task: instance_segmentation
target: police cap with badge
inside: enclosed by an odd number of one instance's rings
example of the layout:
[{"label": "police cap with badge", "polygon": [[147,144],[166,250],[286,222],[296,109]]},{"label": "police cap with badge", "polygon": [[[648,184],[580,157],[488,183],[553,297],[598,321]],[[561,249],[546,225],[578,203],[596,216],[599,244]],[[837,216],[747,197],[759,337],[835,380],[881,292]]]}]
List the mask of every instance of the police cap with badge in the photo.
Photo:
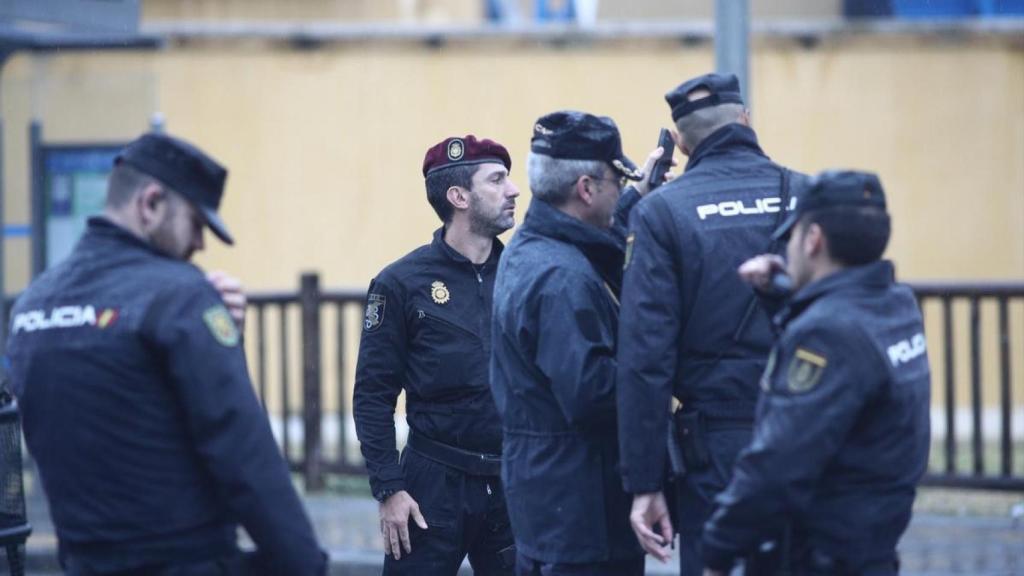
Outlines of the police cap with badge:
[{"label": "police cap with badge", "polygon": [[150,132],[143,135],[130,143],[115,159],[115,165],[125,164],[154,178],[189,201],[201,214],[207,226],[226,244],[232,245],[235,241],[218,213],[227,176],[227,169],[195,146],[183,140],[163,134]]},{"label": "police cap with badge", "polygon": [[561,159],[594,160],[606,162],[621,176],[631,180],[640,180],[642,176],[637,167],[622,151],[621,138],[617,125],[611,118],[577,111],[559,111],[541,117],[536,121],[531,142],[531,149],[533,153]]},{"label": "police cap with badge", "polygon": [[422,168],[422,172],[425,177],[442,170],[459,166],[476,165],[488,163],[496,163],[504,165],[511,172],[511,158],[506,148],[500,144],[490,139],[479,139],[473,135],[467,135],[463,137],[449,137],[429,148],[425,155]]},{"label": "police cap with badge", "polygon": [[796,204],[773,234],[773,239],[786,239],[799,219],[806,214],[816,211],[841,207],[856,208],[860,207],[867,208],[873,207],[886,211],[886,201],[883,189],[878,176],[872,173],[848,170],[835,170],[823,172],[808,180],[806,185],[796,196]]},{"label": "police cap with badge", "polygon": [[[710,73],[692,79],[685,82],[666,94],[665,98],[672,111],[672,117],[675,122],[685,116],[702,109],[723,104],[744,104],[737,76],[730,74],[726,75]],[[700,89],[709,92],[708,96],[690,100],[690,94]]]}]

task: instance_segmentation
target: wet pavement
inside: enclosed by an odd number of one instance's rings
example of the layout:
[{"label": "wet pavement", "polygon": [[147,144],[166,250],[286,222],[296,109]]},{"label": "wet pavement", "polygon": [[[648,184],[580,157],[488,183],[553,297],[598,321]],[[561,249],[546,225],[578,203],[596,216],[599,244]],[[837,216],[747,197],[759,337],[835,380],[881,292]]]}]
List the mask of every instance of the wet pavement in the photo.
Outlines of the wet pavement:
[{"label": "wet pavement", "polygon": [[[990,506],[979,515],[947,506],[951,511],[918,510],[900,546],[903,567],[901,574],[908,576],[1024,576],[1024,496],[1019,494],[1003,496],[998,505]],[[317,496],[305,498],[308,511],[323,545],[331,552],[333,576],[366,576],[379,574],[383,556],[381,541],[378,533],[377,503],[366,496]],[[45,502],[38,490],[31,490],[28,499],[29,515],[34,531],[27,548],[28,574],[56,575],[55,541]],[[649,575],[676,574],[674,562],[664,566],[650,559],[646,570]],[[937,497],[931,495],[931,500],[941,499],[947,503],[958,496],[941,494]],[[1,561],[0,575],[6,573],[6,565]],[[1011,515],[1016,502],[1018,517]],[[465,566],[463,574],[472,574]]]}]

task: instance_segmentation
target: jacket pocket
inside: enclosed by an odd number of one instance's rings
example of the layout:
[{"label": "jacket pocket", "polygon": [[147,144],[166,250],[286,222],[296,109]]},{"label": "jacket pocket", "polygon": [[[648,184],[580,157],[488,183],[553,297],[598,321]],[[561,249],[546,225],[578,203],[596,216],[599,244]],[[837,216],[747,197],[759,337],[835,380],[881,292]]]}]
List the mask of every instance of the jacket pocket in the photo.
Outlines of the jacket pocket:
[{"label": "jacket pocket", "polygon": [[438,315],[429,313],[419,308],[417,312],[417,319],[415,341],[420,350],[420,356],[424,358],[424,369],[419,394],[426,399],[432,399],[444,396],[454,392],[461,391],[474,384],[473,374],[479,372],[477,364],[485,365],[479,339],[475,333],[455,322]]}]

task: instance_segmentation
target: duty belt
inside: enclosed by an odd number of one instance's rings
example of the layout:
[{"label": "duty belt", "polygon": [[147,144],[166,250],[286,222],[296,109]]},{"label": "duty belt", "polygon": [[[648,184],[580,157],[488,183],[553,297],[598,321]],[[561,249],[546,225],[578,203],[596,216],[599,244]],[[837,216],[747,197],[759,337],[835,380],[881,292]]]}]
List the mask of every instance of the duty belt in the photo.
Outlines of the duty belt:
[{"label": "duty belt", "polygon": [[466,450],[431,440],[410,430],[407,446],[415,452],[427,458],[474,476],[499,476],[501,472],[501,455],[481,453]]}]

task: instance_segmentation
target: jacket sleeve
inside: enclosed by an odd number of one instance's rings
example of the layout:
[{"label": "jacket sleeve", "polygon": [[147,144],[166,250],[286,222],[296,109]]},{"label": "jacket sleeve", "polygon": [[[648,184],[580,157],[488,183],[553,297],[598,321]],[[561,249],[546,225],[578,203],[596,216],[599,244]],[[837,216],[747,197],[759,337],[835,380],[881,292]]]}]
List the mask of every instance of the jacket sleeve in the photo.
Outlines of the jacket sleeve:
[{"label": "jacket sleeve", "polygon": [[548,281],[553,285],[544,291],[539,307],[541,324],[537,345],[536,363],[541,372],[550,380],[552,392],[562,413],[571,426],[591,426],[612,422],[615,416],[614,385],[616,370],[614,328],[605,287],[591,279],[566,275],[562,279]]},{"label": "jacket sleeve", "polygon": [[406,372],[407,334],[403,295],[390,279],[380,277],[371,282],[368,290],[366,314],[359,348],[354,387],[353,414],[361,451],[366,463],[372,492],[376,496],[385,490],[394,491],[405,490],[405,484],[396,445],[395,414],[397,400],[405,384]]},{"label": "jacket sleeve", "polygon": [[165,361],[169,382],[179,398],[182,415],[200,457],[216,484],[231,513],[242,524],[257,546],[260,557],[269,572],[302,575],[325,574],[326,556],[319,546],[310,522],[292,483],[288,468],[278,449],[265,414],[254,392],[248,373],[239,332],[216,291],[200,277],[194,283],[171,287],[158,297],[144,323],[144,329]]},{"label": "jacket sleeve", "polygon": [[877,364],[870,356],[877,354],[864,335],[854,329],[841,329],[831,326],[827,329],[811,329],[787,338],[777,348],[777,361],[771,361],[763,386],[768,389],[762,396],[752,442],[738,458],[730,485],[716,499],[716,510],[705,527],[702,544],[705,563],[712,568],[724,570],[737,558],[779,529],[784,518],[806,510],[816,490],[819,478],[831,459],[840,449],[863,407],[869,402],[880,380]]},{"label": "jacket sleeve", "polygon": [[631,245],[627,250],[618,338],[618,373],[617,400],[619,420],[619,437],[624,489],[632,494],[660,491],[664,479],[665,449],[674,378],[677,370],[677,346],[682,327],[679,279],[676,259],[671,250],[675,242],[671,226],[666,226],[657,219],[661,198],[655,195],[639,205],[633,216],[631,228]]}]

